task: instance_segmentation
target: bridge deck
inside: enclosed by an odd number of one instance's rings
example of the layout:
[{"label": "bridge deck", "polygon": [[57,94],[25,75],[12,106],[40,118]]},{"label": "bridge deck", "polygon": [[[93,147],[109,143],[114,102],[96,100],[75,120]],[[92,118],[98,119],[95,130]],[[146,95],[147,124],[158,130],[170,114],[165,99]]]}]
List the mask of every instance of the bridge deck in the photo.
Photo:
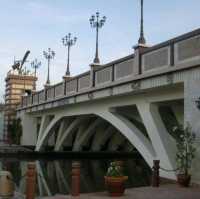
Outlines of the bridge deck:
[{"label": "bridge deck", "polygon": [[[194,187],[186,188],[182,188],[176,185],[164,185],[158,188],[146,187],[135,188],[129,189],[126,190],[126,194],[122,197],[119,198],[126,199],[153,199],[180,199],[199,199],[200,197],[200,188]],[[107,193],[103,192],[101,193],[83,194],[78,198],[83,199],[108,199],[110,198]],[[69,199],[73,197],[69,196],[56,196],[54,197],[45,197],[41,199]]]}]

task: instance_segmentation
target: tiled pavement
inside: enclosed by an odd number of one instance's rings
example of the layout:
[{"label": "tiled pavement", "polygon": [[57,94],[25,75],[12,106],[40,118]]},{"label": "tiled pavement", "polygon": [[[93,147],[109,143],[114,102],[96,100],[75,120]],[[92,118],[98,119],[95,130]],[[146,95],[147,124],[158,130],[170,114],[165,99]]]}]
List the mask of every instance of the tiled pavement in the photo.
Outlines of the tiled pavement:
[{"label": "tiled pavement", "polygon": [[[200,188],[191,187],[189,188],[182,188],[176,185],[167,185],[157,188],[147,187],[143,187],[137,188],[127,189],[124,196],[123,197],[119,197],[117,198],[124,199],[200,199]],[[110,198],[106,192],[100,192],[102,193],[82,194],[81,193],[80,197],[62,196],[56,195],[58,196],[50,197],[45,197],[41,199],[70,199],[74,198],[87,199],[108,199]]]}]

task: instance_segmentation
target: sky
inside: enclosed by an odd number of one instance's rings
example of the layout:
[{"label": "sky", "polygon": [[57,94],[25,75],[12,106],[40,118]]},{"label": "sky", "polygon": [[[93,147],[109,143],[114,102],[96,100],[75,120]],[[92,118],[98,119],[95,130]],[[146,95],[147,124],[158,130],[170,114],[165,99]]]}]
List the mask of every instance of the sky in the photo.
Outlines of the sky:
[{"label": "sky", "polygon": [[[47,50],[49,47],[54,50],[56,54],[54,60],[51,61],[50,75],[51,84],[60,82],[66,70],[66,66],[67,52],[61,41],[62,37],[69,33],[78,38],[76,45],[72,47],[70,61],[70,70],[72,75],[77,75],[90,69],[89,65],[93,62],[95,51],[95,31],[90,27],[89,20],[90,16],[99,11],[101,16],[107,16],[107,21],[100,31],[100,41],[99,52],[101,63],[104,64],[111,61],[133,53],[132,47],[137,43],[139,35],[140,5],[139,0],[0,0],[0,25],[1,29],[0,36],[0,101],[3,101],[5,86],[5,78],[7,73],[11,68],[14,58],[21,60],[27,49],[31,51],[26,67],[31,70],[30,62],[36,58],[43,63],[38,70],[38,76],[37,89],[42,89],[46,81],[47,75],[47,63],[43,55],[43,50]],[[145,36],[148,45],[153,45],[191,31],[200,27],[200,15],[199,11],[200,5],[200,0],[144,0],[144,28]]]}]

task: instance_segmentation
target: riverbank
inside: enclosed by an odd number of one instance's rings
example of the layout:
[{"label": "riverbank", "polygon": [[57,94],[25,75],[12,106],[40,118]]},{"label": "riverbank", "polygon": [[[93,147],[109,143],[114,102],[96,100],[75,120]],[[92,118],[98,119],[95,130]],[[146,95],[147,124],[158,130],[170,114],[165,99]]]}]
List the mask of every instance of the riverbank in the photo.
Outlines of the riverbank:
[{"label": "riverbank", "polygon": [[[199,199],[200,197],[200,188],[196,187],[182,188],[175,184],[170,184],[166,185],[162,185],[162,186],[158,188],[148,187],[144,187],[127,189],[124,196],[119,198],[124,199]],[[107,192],[99,192],[101,193],[82,194],[77,198],[84,199],[110,199],[112,198],[108,196]],[[75,197],[59,195],[57,195],[53,197],[49,197],[37,198],[38,199],[68,199],[75,198]]]}]

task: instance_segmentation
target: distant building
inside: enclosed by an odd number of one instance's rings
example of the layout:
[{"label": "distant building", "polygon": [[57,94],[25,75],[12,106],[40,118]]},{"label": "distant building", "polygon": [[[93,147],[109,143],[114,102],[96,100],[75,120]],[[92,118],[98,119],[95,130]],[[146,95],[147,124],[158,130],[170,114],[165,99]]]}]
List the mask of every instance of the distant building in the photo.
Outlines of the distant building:
[{"label": "distant building", "polygon": [[0,104],[0,141],[3,140],[4,126],[4,113],[5,105],[4,104]]},{"label": "distant building", "polygon": [[30,93],[34,90],[36,89],[36,84],[37,78],[34,74],[24,73],[25,72],[21,73],[20,74],[18,70],[12,70],[7,73],[7,77],[5,79],[6,84],[5,95],[5,103],[4,122],[4,139],[7,139],[8,137],[8,127],[16,117],[16,109],[21,100],[23,94],[24,95],[26,93]]}]

